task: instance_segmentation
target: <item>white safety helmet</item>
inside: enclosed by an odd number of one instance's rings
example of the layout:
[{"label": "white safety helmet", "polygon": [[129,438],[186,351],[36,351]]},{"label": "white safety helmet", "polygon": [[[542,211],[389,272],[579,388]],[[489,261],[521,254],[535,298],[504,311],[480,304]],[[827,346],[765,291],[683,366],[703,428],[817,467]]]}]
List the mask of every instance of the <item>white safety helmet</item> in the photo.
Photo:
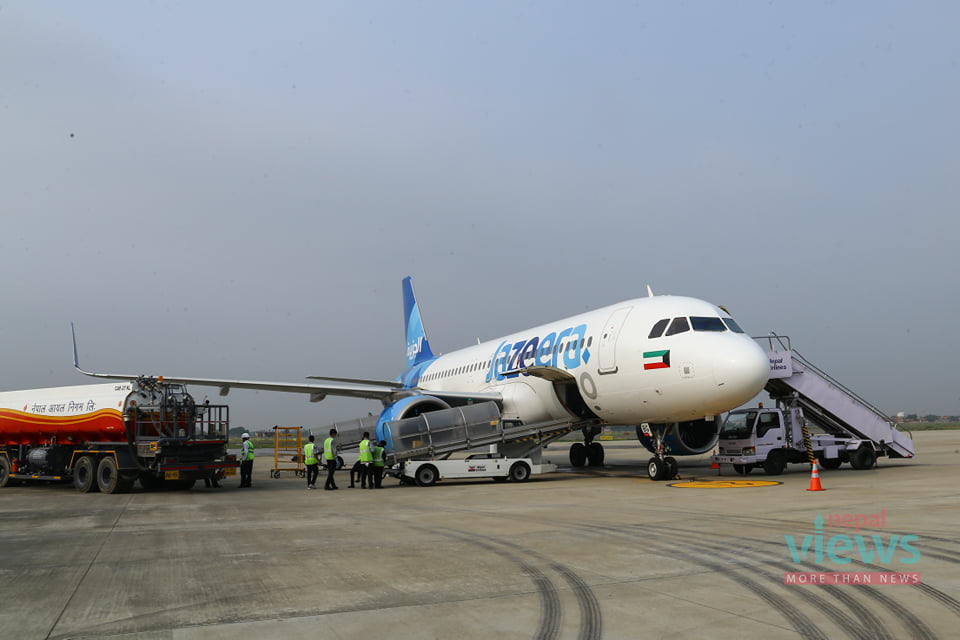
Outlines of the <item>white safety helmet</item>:
[{"label": "white safety helmet", "polygon": [[242,439],[249,439],[250,437],[249,433],[245,432],[241,435]]}]

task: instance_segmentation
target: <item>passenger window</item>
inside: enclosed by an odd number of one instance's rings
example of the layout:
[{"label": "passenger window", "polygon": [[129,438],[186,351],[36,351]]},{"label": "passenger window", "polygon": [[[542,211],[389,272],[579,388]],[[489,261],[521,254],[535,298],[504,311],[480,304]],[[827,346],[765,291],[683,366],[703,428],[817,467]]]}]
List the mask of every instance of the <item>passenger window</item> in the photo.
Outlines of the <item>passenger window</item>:
[{"label": "passenger window", "polygon": [[655,323],[648,336],[648,339],[652,339],[661,337],[670,319],[662,319]]},{"label": "passenger window", "polygon": [[694,331],[709,332],[721,332],[726,331],[726,327],[719,317],[691,317],[690,320]]},{"label": "passenger window", "polygon": [[670,336],[689,331],[689,325],[686,317],[678,317],[673,319],[671,324],[665,335]]}]

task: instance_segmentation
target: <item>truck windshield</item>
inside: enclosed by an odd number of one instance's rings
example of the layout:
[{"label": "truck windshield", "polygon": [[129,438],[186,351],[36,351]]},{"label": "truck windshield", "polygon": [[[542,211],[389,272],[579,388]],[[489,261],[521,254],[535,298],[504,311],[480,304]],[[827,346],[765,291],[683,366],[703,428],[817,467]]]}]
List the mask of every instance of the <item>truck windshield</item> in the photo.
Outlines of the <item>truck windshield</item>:
[{"label": "truck windshield", "polygon": [[743,413],[730,413],[721,428],[720,439],[745,439],[750,437],[753,425],[757,415],[755,411]]}]

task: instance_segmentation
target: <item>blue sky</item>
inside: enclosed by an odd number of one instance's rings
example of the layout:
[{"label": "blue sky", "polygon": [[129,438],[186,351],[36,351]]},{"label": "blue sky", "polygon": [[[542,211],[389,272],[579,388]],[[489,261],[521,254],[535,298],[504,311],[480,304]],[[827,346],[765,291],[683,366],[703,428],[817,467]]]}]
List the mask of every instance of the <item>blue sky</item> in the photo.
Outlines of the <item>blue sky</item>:
[{"label": "blue sky", "polygon": [[[242,3],[10,2],[0,5],[0,268],[3,278],[0,390],[87,382],[70,368],[69,321],[77,323],[83,364],[98,370],[295,381],[309,374],[392,378],[403,366],[400,280],[413,275],[431,344],[440,352],[645,293],[692,295],[725,305],[751,334],[784,333],[807,358],[887,412],[960,413],[953,320],[960,316],[957,248],[960,165],[958,6],[944,2],[713,3],[407,2]],[[235,424],[321,424],[377,409],[375,404],[334,399],[312,406],[299,396],[235,392],[229,396]]]}]

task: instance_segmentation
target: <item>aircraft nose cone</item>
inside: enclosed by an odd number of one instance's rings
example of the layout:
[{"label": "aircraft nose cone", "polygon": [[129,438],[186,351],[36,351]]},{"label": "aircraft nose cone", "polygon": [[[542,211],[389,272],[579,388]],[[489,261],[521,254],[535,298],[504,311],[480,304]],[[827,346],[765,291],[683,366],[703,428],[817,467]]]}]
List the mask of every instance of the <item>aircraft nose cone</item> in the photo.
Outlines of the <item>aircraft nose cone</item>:
[{"label": "aircraft nose cone", "polygon": [[734,341],[730,341],[714,352],[714,374],[717,385],[730,397],[737,400],[738,404],[748,401],[761,392],[769,379],[769,360],[767,354],[751,339],[738,335]]}]

